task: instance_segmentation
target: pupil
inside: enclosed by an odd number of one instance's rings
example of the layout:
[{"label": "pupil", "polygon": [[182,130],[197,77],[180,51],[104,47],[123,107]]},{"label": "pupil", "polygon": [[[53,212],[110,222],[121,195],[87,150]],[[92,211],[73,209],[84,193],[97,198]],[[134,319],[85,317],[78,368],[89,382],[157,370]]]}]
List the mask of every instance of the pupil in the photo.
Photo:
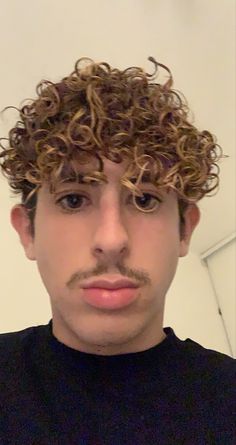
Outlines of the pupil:
[{"label": "pupil", "polygon": [[143,196],[141,197],[136,197],[136,199],[139,199],[141,204],[141,205],[145,205],[146,200],[148,200],[148,202],[151,198],[151,196],[147,194],[143,194]]},{"label": "pupil", "polygon": [[69,198],[69,202],[71,206],[75,206],[78,205],[78,200],[79,198],[75,195],[69,195],[68,200]]}]

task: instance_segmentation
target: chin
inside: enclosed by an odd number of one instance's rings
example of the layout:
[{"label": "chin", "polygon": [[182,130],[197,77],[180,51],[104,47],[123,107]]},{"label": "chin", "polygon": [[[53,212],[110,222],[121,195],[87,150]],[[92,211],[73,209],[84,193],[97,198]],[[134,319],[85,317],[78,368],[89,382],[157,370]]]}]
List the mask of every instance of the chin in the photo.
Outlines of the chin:
[{"label": "chin", "polygon": [[63,329],[58,328],[57,332],[61,331],[60,339],[66,339],[66,343],[70,345],[74,348],[86,352],[94,352],[100,348],[105,348],[116,351],[130,349],[139,343],[143,334],[147,321],[144,317],[140,317],[140,314],[118,314],[104,313],[96,314],[94,313],[73,315],[62,323]]},{"label": "chin", "polygon": [[111,330],[107,331],[101,330],[96,330],[98,331],[93,330],[93,332],[81,333],[80,337],[82,341],[92,346],[110,347],[115,346],[120,346],[124,345],[133,340],[133,339],[136,335],[137,334],[129,330],[128,332],[126,331],[119,332],[118,330]]},{"label": "chin", "polygon": [[139,326],[132,326],[129,321],[129,325],[123,326],[117,326],[113,319],[112,326],[104,328],[104,325],[99,327],[100,326],[93,325],[89,331],[88,328],[88,324],[86,329],[77,329],[75,333],[78,339],[79,349],[82,347],[85,352],[100,353],[104,350],[104,354],[113,354],[131,351],[137,340],[142,331]]}]

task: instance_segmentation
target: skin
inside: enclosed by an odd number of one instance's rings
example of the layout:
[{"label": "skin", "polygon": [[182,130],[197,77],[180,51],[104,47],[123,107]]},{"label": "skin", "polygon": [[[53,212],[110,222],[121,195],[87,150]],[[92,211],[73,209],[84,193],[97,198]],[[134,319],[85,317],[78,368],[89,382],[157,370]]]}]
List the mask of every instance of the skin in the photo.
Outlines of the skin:
[{"label": "skin", "polygon": [[[49,295],[52,309],[53,333],[58,340],[71,348],[92,354],[110,355],[142,351],[150,348],[163,341],[166,335],[163,330],[163,319],[166,294],[175,274],[179,258],[187,254],[192,233],[199,220],[199,209],[195,204],[189,206],[185,212],[185,234],[180,239],[178,203],[176,194],[172,191],[159,193],[152,184],[142,184],[142,190],[163,199],[154,212],[147,214],[136,208],[132,200],[132,193],[119,182],[126,164],[116,164],[106,159],[104,163],[104,171],[108,179],[108,184],[100,184],[96,187],[78,184],[62,184],[57,188],[58,197],[50,194],[48,184],[44,183],[39,192],[35,220],[35,236],[30,235],[30,224],[25,208],[19,204],[15,205],[11,211],[11,222],[18,234],[28,260],[36,260],[40,275]],[[136,280],[140,283],[137,299],[128,307],[113,312],[94,308],[83,300],[81,285],[82,281],[110,274],[116,274]],[[79,200],[80,209],[72,213],[66,212],[55,200],[71,192],[84,194],[87,199]],[[146,208],[153,206],[156,201],[148,199],[143,204]],[[63,203],[69,207],[70,201],[64,199]],[[81,166],[79,171],[87,171],[87,168]],[[143,203],[139,198],[138,205]]]}]

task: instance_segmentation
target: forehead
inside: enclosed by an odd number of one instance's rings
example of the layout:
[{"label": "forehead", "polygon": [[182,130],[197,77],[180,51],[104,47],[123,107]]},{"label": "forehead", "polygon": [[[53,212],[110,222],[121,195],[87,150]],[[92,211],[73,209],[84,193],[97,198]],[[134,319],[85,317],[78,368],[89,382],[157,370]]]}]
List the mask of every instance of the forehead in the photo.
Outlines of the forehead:
[{"label": "forehead", "polygon": [[[129,161],[125,160],[118,164],[109,160],[110,159],[103,158],[103,172],[105,175],[108,182],[109,183],[119,184],[121,180],[129,165]],[[69,174],[65,171],[61,173],[60,177],[63,181],[65,183],[79,182],[79,183],[83,184],[83,177],[94,173],[94,171],[98,171],[98,163],[94,162],[90,162],[86,164],[76,165],[76,174],[71,172]],[[135,183],[139,175],[139,170],[137,169],[133,175],[128,179],[132,182]],[[148,172],[144,172],[142,176],[141,182],[149,182],[149,176]],[[91,185],[96,187],[100,185],[98,181],[94,181]]]},{"label": "forehead", "polygon": [[[122,176],[125,171],[128,164],[128,162],[126,161],[121,162],[123,163],[118,164],[109,160],[110,159],[104,159],[103,157],[104,172],[107,177],[108,180],[111,181],[118,182],[119,180]],[[94,163],[92,166],[90,164],[89,168],[91,172],[94,168]]]}]

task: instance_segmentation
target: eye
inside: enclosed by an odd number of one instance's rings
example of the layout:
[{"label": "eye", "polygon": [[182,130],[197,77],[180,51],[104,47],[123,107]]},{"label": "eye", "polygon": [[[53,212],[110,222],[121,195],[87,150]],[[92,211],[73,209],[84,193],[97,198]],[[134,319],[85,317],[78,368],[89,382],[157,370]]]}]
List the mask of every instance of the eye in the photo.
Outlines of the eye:
[{"label": "eye", "polygon": [[[152,195],[153,194],[143,192],[143,194],[141,197],[136,195],[135,197],[134,195],[134,200],[139,208],[146,210],[153,210],[157,209],[162,201],[159,197]],[[150,208],[148,204],[150,203],[150,200],[153,204],[153,206],[151,206],[151,209]],[[148,196],[148,200],[147,198]]]},{"label": "eye", "polygon": [[75,210],[79,210],[81,206],[81,202],[83,199],[87,199],[86,196],[79,194],[75,193],[71,193],[62,197],[56,201],[56,204],[60,206],[65,210],[71,211]]},{"label": "eye", "polygon": [[[63,196],[56,201],[56,205],[59,205],[63,209],[68,212],[76,212],[80,211],[82,206],[83,200],[88,199],[87,197],[81,194],[75,193],[70,193]],[[156,210],[159,206],[162,201],[159,197],[153,195],[144,191],[142,196],[134,195],[134,202],[133,199],[133,195],[129,195],[132,202],[132,204],[136,206],[134,203],[135,202],[140,209],[149,210]],[[151,202],[153,204],[150,209]]]}]

